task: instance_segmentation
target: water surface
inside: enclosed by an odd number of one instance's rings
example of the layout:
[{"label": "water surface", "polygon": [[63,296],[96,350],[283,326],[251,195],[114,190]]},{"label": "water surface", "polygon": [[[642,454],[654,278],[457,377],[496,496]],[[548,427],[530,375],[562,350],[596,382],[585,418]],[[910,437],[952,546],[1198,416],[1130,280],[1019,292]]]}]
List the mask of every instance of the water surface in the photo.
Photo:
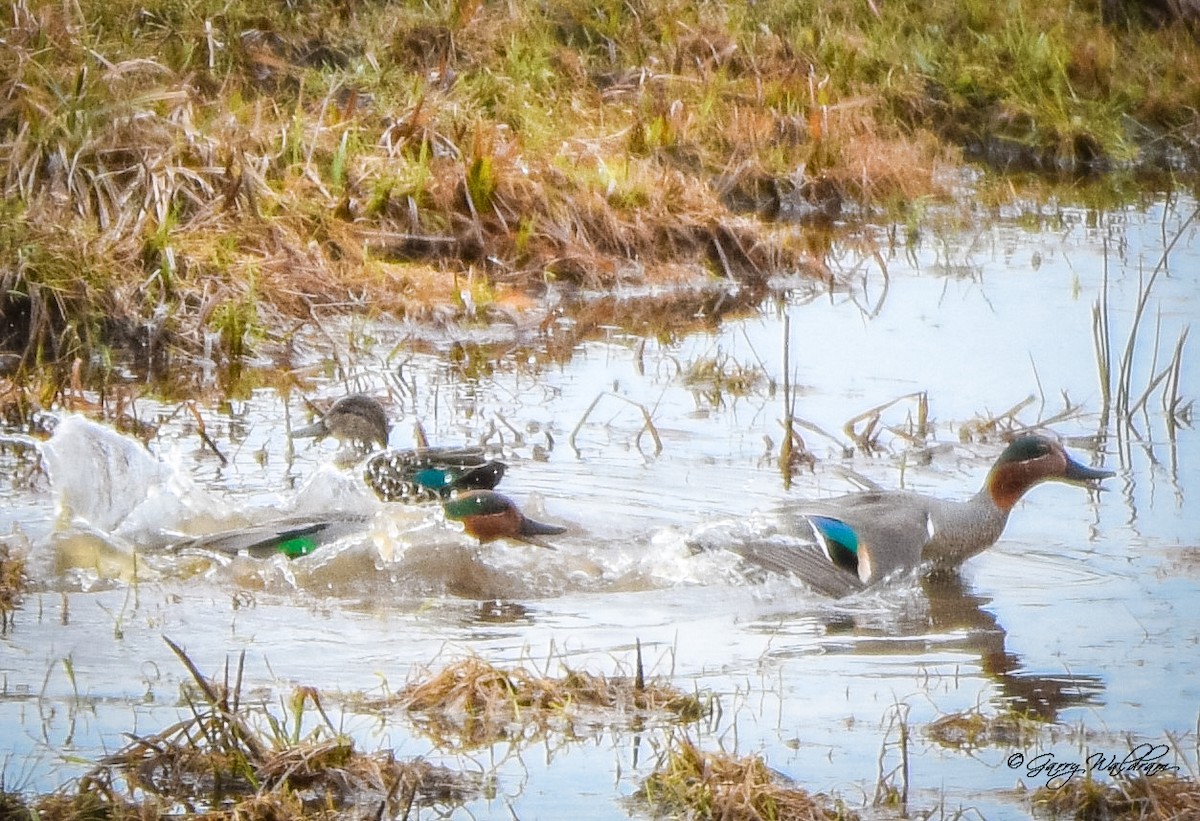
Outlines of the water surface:
[{"label": "water surface", "polygon": [[[1093,326],[1097,301],[1106,306],[1116,370],[1140,294],[1173,237],[1168,263],[1154,278],[1130,363],[1134,399],[1163,367],[1197,307],[1200,255],[1189,201],[1164,200],[1140,209],[1101,213],[1063,208],[931,221],[910,244],[889,227],[868,228],[830,251],[833,285],[783,273],[763,303],[711,322],[704,314],[723,299],[706,293],[686,330],[631,333],[619,320],[580,340],[569,295],[545,321],[431,330],[386,323],[334,322],[302,336],[295,355],[303,387],[285,395],[266,387],[238,400],[198,406],[222,463],[177,405],[138,400],[140,417],[163,421],[149,448],[165,467],[151,501],[104,538],[55,520],[54,489],[44,477],[8,482],[6,520],[31,540],[33,589],[2,642],[0,714],[6,787],[49,791],[126,742],[123,733],[152,733],[179,719],[178,692],[187,675],[161,638],[171,637],[210,675],[244,649],[252,691],[276,702],[298,684],[319,687],[362,749],[385,748],[494,774],[497,794],[462,807],[460,817],[554,818],[586,806],[589,819],[647,815],[626,800],[650,772],[670,733],[686,733],[704,748],[756,754],[809,790],[837,793],[853,807],[871,803],[881,755],[894,766],[897,715],[912,728],[908,782],[911,809],[972,807],[988,818],[1027,817],[1018,785],[1040,786],[1046,778],[1011,765],[1013,753],[1080,762],[1091,751],[1122,755],[1138,742],[1167,743],[1171,757],[1196,762],[1200,569],[1197,436],[1189,424],[1170,425],[1155,391],[1128,427],[1104,409]],[[789,580],[748,578],[731,555],[690,552],[687,533],[723,521],[765,516],[788,500],[843,493],[866,481],[959,498],[975,493],[1010,430],[1047,423],[1081,459],[1118,471],[1103,494],[1061,485],[1039,486],[1018,506],[1000,543],[945,580],[904,579],[840,602],[820,597]],[[337,461],[335,443],[289,443],[285,430],[308,420],[301,393],[320,405],[354,389],[383,397],[396,420],[390,444],[411,446],[416,423],[435,443],[498,445],[510,467],[502,488],[537,517],[569,526],[552,551],[504,542],[478,548],[426,509],[390,507],[378,514],[370,534],[296,561],[164,556],[148,549],[168,529],[198,531],[290,512],[380,509]],[[701,725],[633,734],[615,726],[467,751],[437,747],[401,713],[359,709],[335,694],[391,692],[422,670],[474,653],[495,664],[628,673],[639,640],[651,673],[717,695],[721,712]],[[922,728],[941,715],[974,708],[990,716],[1014,709],[1054,724],[1032,742],[962,751],[938,745]],[[790,395],[809,456],[786,482],[778,460]],[[1179,392],[1196,394],[1197,359],[1185,346]],[[16,447],[3,455],[17,478],[31,474],[29,454]],[[853,418],[859,434],[880,407],[869,449],[843,428]],[[617,295],[641,310],[663,296],[650,292]]]}]

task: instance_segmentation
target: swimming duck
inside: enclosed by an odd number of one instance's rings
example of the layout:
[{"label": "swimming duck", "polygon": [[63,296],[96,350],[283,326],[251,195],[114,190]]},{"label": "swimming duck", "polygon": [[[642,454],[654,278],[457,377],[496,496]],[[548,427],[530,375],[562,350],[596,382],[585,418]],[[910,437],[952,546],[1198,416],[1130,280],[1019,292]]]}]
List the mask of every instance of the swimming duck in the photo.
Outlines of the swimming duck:
[{"label": "swimming duck", "polygon": [[967,501],[943,500],[905,491],[867,491],[816,502],[798,504],[783,511],[780,534],[733,543],[727,546],[748,561],[771,571],[795,575],[818,592],[838,597],[859,590],[896,572],[927,565],[935,569],[954,567],[998,541],[1013,507],[1026,491],[1042,481],[1055,480],[1097,489],[1099,480],[1115,475],[1109,471],[1088,467],[1072,459],[1058,441],[1041,435],[1024,435],[1012,441],[999,456],[978,493]]},{"label": "swimming duck", "polygon": [[[308,555],[320,547],[345,537],[367,532],[373,514],[343,513],[320,519],[293,517],[187,539],[173,544],[170,549],[180,552],[208,551],[232,556],[242,554],[261,559],[280,554],[292,559]],[[479,540],[481,544],[504,538],[535,544],[542,544],[536,537],[564,533],[566,528],[536,521],[525,516],[509,498],[489,490],[475,490],[461,494],[443,503],[446,518],[461,522],[467,534]]]},{"label": "swimming duck", "polygon": [[463,493],[443,503],[446,518],[463,522],[465,532],[474,537],[482,544],[501,538],[508,538],[535,544],[542,544],[536,537],[544,535],[556,535],[566,531],[565,527],[538,522],[525,516],[510,499],[491,490],[476,490]]},{"label": "swimming duck", "polygon": [[478,490],[492,490],[504,476],[506,464],[485,458],[482,448],[427,447],[407,450],[388,450],[371,456],[364,469],[364,481],[382,501],[420,502],[446,499],[455,491]]},{"label": "swimming duck", "polygon": [[351,443],[367,449],[377,441],[381,447],[386,447],[390,430],[385,410],[376,399],[362,394],[352,394],[336,401],[322,417],[312,424],[292,431],[291,438],[315,437],[320,438],[331,435],[343,443]]}]

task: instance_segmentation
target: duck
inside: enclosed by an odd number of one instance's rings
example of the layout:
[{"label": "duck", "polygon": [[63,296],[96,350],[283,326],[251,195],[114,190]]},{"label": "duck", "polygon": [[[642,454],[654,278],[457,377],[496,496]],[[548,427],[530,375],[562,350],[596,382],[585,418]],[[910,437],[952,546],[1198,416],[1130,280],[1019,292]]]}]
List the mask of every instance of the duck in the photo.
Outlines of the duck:
[{"label": "duck", "polygon": [[988,473],[979,492],[967,500],[945,500],[907,491],[871,489],[821,501],[807,501],[783,507],[777,533],[759,533],[744,540],[736,539],[724,546],[758,569],[796,577],[816,592],[838,598],[864,589],[899,572],[927,568],[933,571],[951,569],[999,541],[1014,505],[1033,487],[1045,481],[1059,481],[1096,490],[1113,472],[1084,465],[1070,456],[1058,440],[1042,434],[1019,435],[1005,447]]},{"label": "duck", "polygon": [[503,538],[511,539],[541,546],[549,547],[537,537],[565,533],[567,528],[534,520],[524,515],[511,499],[492,490],[473,490],[458,494],[442,504],[447,519],[461,522],[466,533],[484,544]]},{"label": "duck", "polygon": [[[363,470],[363,478],[370,489],[384,502],[424,502],[444,500],[458,490],[495,489],[504,475],[507,466],[501,461],[486,458],[480,447],[421,447],[409,449],[386,449],[390,431],[386,412],[378,400],[363,394],[353,394],[337,400],[323,416],[311,425],[292,431],[291,438],[333,436],[343,442],[361,447],[369,456]],[[371,447],[377,443],[386,450],[371,454]]]},{"label": "duck", "polygon": [[375,443],[386,449],[390,428],[386,412],[379,400],[364,394],[351,394],[337,400],[322,417],[310,425],[291,431],[292,439],[332,436],[342,442],[370,450]]},{"label": "duck", "polygon": [[401,450],[390,449],[373,455],[366,462],[363,473],[364,481],[380,500],[387,502],[423,502],[448,499],[455,492],[475,490],[493,490],[499,483],[506,472],[506,464],[500,461],[486,458],[482,447],[429,447]]},{"label": "duck", "polygon": [[[269,558],[277,554],[290,559],[300,558],[340,539],[366,533],[370,529],[373,513],[340,513],[319,519],[292,517],[185,539],[171,545],[171,551],[185,553],[215,553],[231,556],[243,555],[258,559]],[[525,516],[512,499],[490,490],[474,490],[459,494],[443,502],[445,518],[461,523],[465,532],[483,545],[504,538],[545,547],[550,547],[538,537],[565,533],[566,527],[540,522]]]}]

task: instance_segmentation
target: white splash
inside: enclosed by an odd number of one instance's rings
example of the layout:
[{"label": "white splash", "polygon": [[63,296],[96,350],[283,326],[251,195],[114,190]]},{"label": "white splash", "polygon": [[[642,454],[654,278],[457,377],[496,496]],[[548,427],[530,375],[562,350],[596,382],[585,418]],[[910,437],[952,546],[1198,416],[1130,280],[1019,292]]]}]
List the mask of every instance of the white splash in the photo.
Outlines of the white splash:
[{"label": "white splash", "polygon": [[42,459],[54,488],[60,526],[80,526],[127,537],[175,529],[192,517],[228,517],[232,512],[226,504],[195,486],[190,477],[176,466],[163,462],[136,440],[80,415],[67,415],[58,423],[52,437],[42,447]]}]

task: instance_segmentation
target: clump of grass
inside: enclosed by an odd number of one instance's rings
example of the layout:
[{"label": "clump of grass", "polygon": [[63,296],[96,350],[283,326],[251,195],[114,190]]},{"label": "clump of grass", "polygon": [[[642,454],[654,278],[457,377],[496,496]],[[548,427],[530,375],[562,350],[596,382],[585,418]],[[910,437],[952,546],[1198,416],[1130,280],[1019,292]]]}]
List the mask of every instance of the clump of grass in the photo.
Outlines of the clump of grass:
[{"label": "clump of grass", "polygon": [[1046,723],[1025,714],[1010,712],[989,716],[976,709],[941,716],[929,723],[925,729],[927,735],[941,746],[958,750],[971,750],[991,746],[1014,747],[1028,747],[1047,727]]},{"label": "clump of grass", "polygon": [[[844,423],[843,432],[865,453],[876,452],[881,449],[879,438],[885,430],[911,443],[924,443],[929,437],[931,430],[928,395],[923,390],[895,398],[855,415]],[[912,405],[901,422],[893,424],[884,424],[884,413],[895,407],[902,407],[906,404]]]},{"label": "clump of grass", "polygon": [[664,754],[656,770],[643,783],[635,797],[651,807],[654,812],[690,818],[723,819],[730,821],[758,821],[763,818],[780,821],[826,821],[830,819],[857,819],[857,814],[822,795],[813,795],[798,787],[788,785],[757,756],[738,757],[725,753],[704,753],[691,740],[675,740]]},{"label": "clump of grass", "polygon": [[[90,817],[141,818],[169,813],[181,808],[217,819],[259,818],[302,819],[370,806],[378,817],[406,817],[414,803],[458,804],[479,793],[477,780],[418,760],[398,761],[390,751],[367,755],[356,750],[352,740],[337,732],[324,712],[317,691],[299,687],[280,717],[261,706],[243,703],[241,690],[243,655],[232,678],[227,664],[222,682],[205,679],[178,645],[165,639],[192,676],[194,686],[186,693],[191,716],[151,736],[132,736],[132,741],[79,781],[76,792],[65,790],[35,802],[40,817],[49,819]],[[320,718],[316,727],[305,733],[305,709],[314,709]]]},{"label": "clump of grass", "polygon": [[560,678],[545,677],[523,667],[502,669],[472,655],[409,683],[396,699],[410,711],[418,725],[432,738],[447,747],[468,748],[484,746],[503,739],[567,728],[576,720],[591,719],[610,723],[617,719],[640,722],[657,713],[676,722],[693,722],[708,714],[712,706],[703,695],[685,693],[665,683],[645,680],[644,676],[606,676],[568,669]]},{"label": "clump of grass", "polygon": [[14,533],[12,537],[0,538],[0,634],[6,634],[12,625],[15,612],[21,602],[23,594],[28,583],[28,579],[25,573],[26,559],[24,554],[28,547],[25,538]]},{"label": "clump of grass", "polygon": [[1200,815],[1200,782],[1170,774],[1118,778],[1112,783],[1105,784],[1089,777],[1073,779],[1065,784],[1052,787],[1042,786],[1033,793],[1031,801],[1034,812],[1042,817],[1079,819],[1083,821],[1091,819],[1154,821],[1174,821],[1178,819],[1194,818]]}]

